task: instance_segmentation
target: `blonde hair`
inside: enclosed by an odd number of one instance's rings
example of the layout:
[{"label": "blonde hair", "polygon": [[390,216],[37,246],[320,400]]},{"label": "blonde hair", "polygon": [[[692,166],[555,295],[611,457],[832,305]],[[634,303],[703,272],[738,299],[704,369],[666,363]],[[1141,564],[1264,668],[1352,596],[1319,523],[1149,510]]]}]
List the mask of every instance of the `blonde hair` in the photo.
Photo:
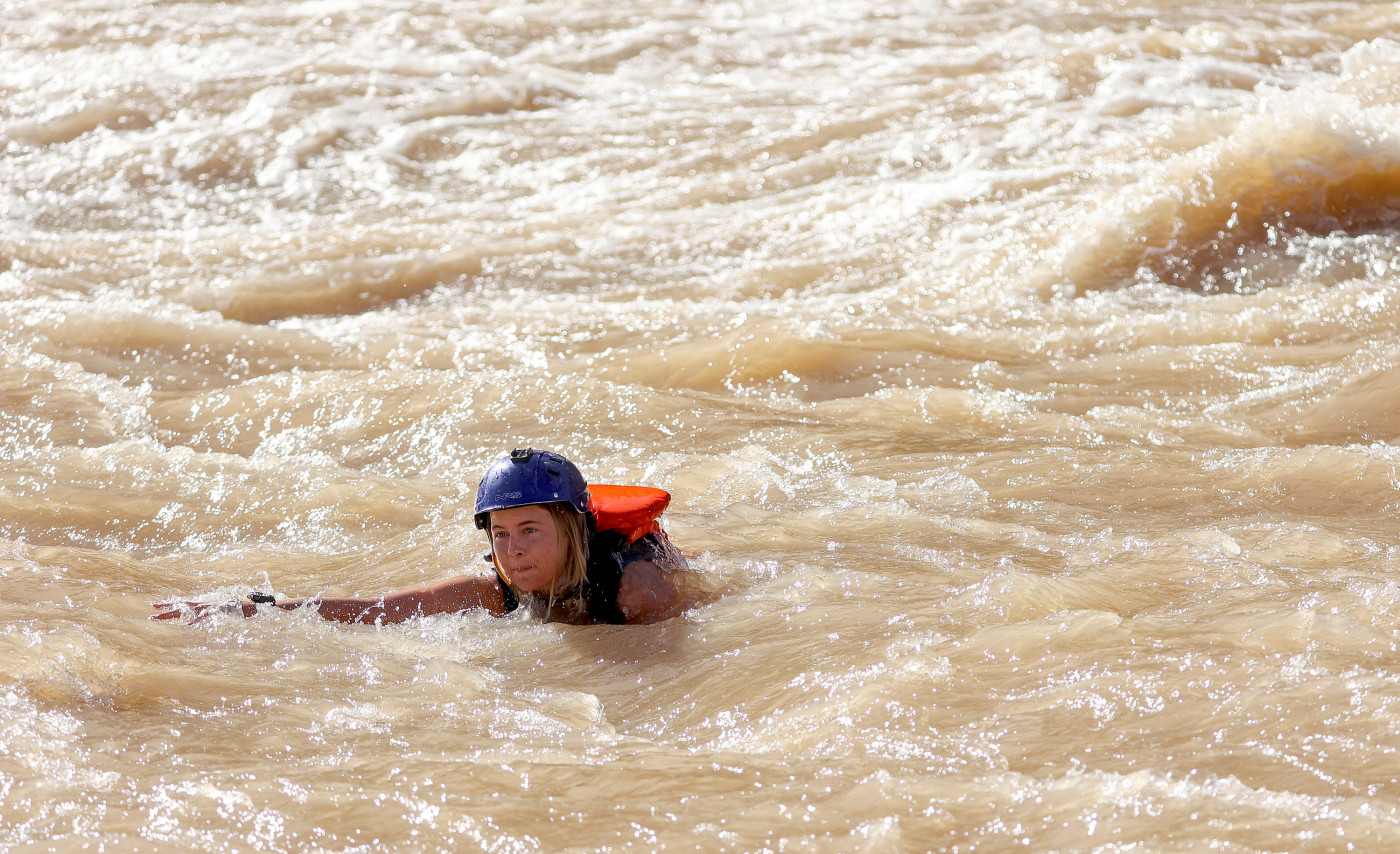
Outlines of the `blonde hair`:
[{"label": "blonde hair", "polygon": [[[582,584],[586,579],[588,552],[588,532],[587,518],[566,502],[554,502],[541,505],[549,511],[556,524],[559,551],[563,556],[562,562],[549,586],[548,595],[548,604],[551,609],[560,594],[567,593]],[[506,580],[506,575],[492,546],[492,559],[502,580]],[[507,581],[508,585],[514,590],[514,585]]]},{"label": "blonde hair", "polygon": [[560,551],[564,554],[564,559],[550,587],[550,599],[551,605],[558,593],[570,591],[586,581],[588,550],[587,521],[585,516],[566,503],[557,502],[546,505],[555,521],[558,534]]}]

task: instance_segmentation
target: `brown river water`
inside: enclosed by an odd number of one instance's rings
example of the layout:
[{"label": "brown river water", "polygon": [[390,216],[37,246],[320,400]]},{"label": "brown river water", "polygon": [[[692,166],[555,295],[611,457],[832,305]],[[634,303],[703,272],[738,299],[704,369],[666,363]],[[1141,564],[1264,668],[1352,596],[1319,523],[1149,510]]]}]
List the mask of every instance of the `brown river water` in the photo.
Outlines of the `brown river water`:
[{"label": "brown river water", "polygon": [[[1073,0],[667,0],[155,2],[0,0],[0,849],[6,852],[755,851],[1400,851],[1400,36],[1400,5],[1364,2]],[[691,563],[685,612],[649,627],[582,627],[464,612],[388,626],[345,626],[289,611],[187,624],[148,621],[153,601],[234,598],[255,587],[284,595],[370,594],[485,568],[471,514],[475,485],[490,462],[523,445],[565,452],[596,482],[653,484],[674,493],[668,529]]]}]

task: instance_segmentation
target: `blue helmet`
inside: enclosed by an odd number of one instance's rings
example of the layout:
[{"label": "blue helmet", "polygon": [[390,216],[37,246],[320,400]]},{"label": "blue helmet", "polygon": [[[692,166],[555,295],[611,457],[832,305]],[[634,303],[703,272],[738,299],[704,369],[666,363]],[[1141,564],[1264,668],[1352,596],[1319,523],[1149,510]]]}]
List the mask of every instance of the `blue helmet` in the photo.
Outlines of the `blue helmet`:
[{"label": "blue helmet", "polygon": [[560,454],[526,448],[513,450],[509,456],[498,461],[487,471],[478,488],[475,507],[475,521],[478,528],[487,530],[490,512],[521,506],[566,502],[581,514],[588,514],[590,501],[587,482],[574,464]]}]

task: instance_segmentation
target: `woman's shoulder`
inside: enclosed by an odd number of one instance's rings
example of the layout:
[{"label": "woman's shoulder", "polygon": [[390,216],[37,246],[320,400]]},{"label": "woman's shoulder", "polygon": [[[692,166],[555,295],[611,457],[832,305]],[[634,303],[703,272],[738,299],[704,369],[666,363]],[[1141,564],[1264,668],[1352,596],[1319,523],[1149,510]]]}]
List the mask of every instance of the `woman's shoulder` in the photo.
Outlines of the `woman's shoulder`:
[{"label": "woman's shoulder", "polygon": [[688,565],[680,550],[673,545],[664,531],[657,531],[638,539],[624,550],[624,554],[632,560],[642,560],[649,561],[663,571],[679,571],[688,569]]},{"label": "woman's shoulder", "polygon": [[617,595],[617,606],[627,623],[643,623],[652,622],[672,616],[671,612],[679,597],[679,592],[670,574],[652,560],[634,560],[623,568]]},{"label": "woman's shoulder", "polygon": [[423,585],[412,592],[425,598],[424,605],[439,613],[458,611],[473,608],[485,608],[494,612],[502,612],[504,608],[503,594],[494,575],[478,574],[463,574]]}]

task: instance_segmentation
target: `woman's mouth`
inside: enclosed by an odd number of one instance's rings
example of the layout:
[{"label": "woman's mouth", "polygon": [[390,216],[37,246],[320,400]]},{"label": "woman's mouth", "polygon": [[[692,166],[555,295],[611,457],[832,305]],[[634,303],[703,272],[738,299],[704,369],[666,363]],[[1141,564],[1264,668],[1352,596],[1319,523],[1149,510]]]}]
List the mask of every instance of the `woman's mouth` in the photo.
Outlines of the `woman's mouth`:
[{"label": "woman's mouth", "polygon": [[538,574],[538,570],[535,564],[528,564],[508,569],[508,574],[510,581],[518,587],[523,586],[522,582],[532,579],[534,575]]}]

